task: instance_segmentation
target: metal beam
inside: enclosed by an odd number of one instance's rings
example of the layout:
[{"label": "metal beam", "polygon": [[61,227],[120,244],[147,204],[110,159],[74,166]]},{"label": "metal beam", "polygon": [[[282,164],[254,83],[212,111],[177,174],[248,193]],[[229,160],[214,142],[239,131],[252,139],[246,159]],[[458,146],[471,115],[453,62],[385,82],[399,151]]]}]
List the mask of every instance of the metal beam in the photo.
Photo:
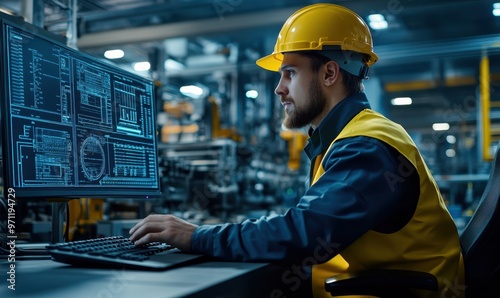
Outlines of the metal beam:
[{"label": "metal beam", "polygon": [[282,25],[289,16],[299,8],[297,7],[288,8],[270,11],[227,16],[223,20],[216,18],[193,21],[189,21],[137,28],[128,28],[84,35],[79,38],[78,45],[80,49],[117,45],[135,43],[163,40],[169,38],[211,34],[216,33],[222,33],[237,30],[260,27],[271,25]]},{"label": "metal beam", "polygon": [[25,18],[27,22],[31,23],[36,26],[43,28],[44,20],[44,1],[42,0],[23,0],[21,4],[21,8],[23,17]]},{"label": "metal beam", "polygon": [[443,57],[448,58],[480,57],[483,50],[487,49],[489,53],[495,53],[500,52],[500,48],[498,45],[500,34],[494,34],[492,35],[480,36],[450,40],[418,42],[402,44],[391,44],[379,46],[375,45],[374,49],[379,57],[379,61],[374,65],[379,66],[384,66],[403,61],[408,62],[428,61],[431,58]]}]

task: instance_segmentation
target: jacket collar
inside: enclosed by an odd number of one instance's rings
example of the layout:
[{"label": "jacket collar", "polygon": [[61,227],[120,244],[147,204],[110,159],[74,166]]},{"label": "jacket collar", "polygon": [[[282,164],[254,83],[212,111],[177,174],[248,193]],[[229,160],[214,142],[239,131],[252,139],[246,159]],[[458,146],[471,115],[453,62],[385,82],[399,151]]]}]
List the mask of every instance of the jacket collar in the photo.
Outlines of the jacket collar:
[{"label": "jacket collar", "polygon": [[310,160],[312,160],[323,152],[327,150],[331,143],[338,135],[341,131],[354,116],[363,110],[370,107],[370,106],[365,93],[361,92],[347,97],[338,104],[329,112],[316,129],[309,128],[309,136],[308,143],[305,147],[304,150]]}]

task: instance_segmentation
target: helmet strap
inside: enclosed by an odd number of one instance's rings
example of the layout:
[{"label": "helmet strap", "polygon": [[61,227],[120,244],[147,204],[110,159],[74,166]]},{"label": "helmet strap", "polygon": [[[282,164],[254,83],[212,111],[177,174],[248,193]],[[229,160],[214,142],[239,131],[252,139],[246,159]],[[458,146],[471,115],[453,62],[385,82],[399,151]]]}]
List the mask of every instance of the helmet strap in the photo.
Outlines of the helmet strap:
[{"label": "helmet strap", "polygon": [[359,73],[359,77],[364,80],[366,80],[370,77],[368,75],[369,71],[369,67],[365,65],[363,65],[363,67],[361,69]]},{"label": "helmet strap", "polygon": [[352,51],[345,51],[338,49],[332,50],[322,50],[318,53],[338,63],[339,67],[343,69],[351,74],[359,77],[362,79],[368,79],[368,75],[369,67],[364,64],[364,54]]}]

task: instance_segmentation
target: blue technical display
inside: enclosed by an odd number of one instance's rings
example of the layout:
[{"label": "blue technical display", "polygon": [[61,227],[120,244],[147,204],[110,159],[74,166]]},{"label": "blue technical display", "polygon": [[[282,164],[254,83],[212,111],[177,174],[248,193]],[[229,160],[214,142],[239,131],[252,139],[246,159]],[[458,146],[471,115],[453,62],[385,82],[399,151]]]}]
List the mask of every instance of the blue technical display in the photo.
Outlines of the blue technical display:
[{"label": "blue technical display", "polygon": [[92,196],[120,196],[137,194],[146,196],[159,194],[159,174],[156,142],[154,85],[152,81],[121,69],[53,41],[42,33],[41,29],[33,30],[33,26],[23,26],[3,20],[2,25],[2,128],[4,179],[5,186],[15,188],[17,196],[59,196],[63,197]]}]

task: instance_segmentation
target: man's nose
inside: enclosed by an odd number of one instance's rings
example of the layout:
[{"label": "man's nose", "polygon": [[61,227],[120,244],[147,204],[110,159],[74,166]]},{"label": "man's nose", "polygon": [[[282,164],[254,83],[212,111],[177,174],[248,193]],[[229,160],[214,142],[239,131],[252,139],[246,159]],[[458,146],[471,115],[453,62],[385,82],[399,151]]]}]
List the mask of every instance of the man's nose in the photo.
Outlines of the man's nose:
[{"label": "man's nose", "polygon": [[275,90],[275,94],[281,96],[286,94],[287,90],[286,86],[284,84],[282,79],[281,78],[277,85]]}]

